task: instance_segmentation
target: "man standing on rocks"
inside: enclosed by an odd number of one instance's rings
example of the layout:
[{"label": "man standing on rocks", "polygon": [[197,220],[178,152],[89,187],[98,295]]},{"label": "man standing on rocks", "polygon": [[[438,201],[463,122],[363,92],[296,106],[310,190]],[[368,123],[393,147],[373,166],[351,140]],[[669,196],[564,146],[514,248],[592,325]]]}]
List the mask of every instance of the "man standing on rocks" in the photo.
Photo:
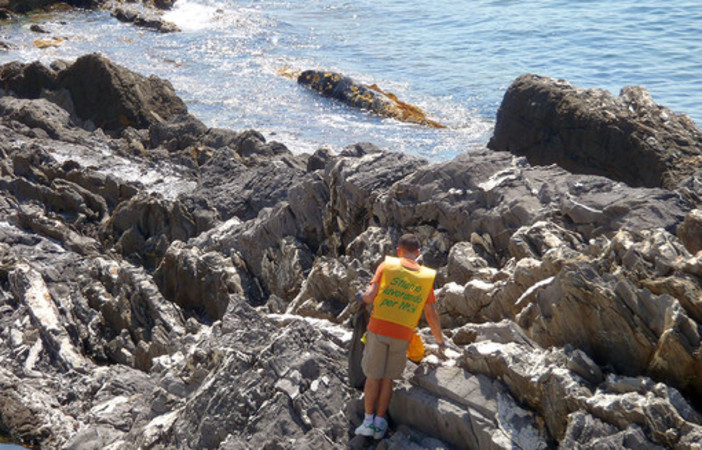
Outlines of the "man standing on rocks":
[{"label": "man standing on rocks", "polygon": [[385,416],[389,406],[393,391],[393,380],[401,378],[406,362],[406,355],[410,339],[423,311],[433,334],[440,347],[445,347],[440,321],[432,303],[436,301],[433,291],[433,285],[436,271],[415,262],[420,253],[420,242],[414,234],[405,234],[400,239],[397,250],[398,258],[386,256],[385,261],[380,264],[369,287],[365,292],[359,291],[356,295],[356,300],[369,305],[372,301],[374,306],[368,326],[367,338],[361,365],[366,378],[364,390],[364,401],[365,415],[363,423],[355,430],[355,435],[370,436],[380,440],[385,434],[388,426]]}]

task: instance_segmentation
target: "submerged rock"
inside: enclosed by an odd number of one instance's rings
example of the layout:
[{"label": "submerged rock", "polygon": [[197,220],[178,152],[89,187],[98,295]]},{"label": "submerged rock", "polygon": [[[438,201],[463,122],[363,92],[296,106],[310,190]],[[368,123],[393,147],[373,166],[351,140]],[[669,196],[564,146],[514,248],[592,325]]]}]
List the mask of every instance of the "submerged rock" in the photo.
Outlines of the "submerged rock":
[{"label": "submerged rock", "polygon": [[312,70],[302,71],[297,79],[297,83],[310,87],[325,96],[339,100],[351,106],[374,112],[382,116],[389,117],[405,122],[413,123],[434,128],[445,128],[445,126],[427,118],[422,110],[414,105],[400,101],[394,94],[385,92],[376,85],[364,85],[346,76],[337,73]]},{"label": "submerged rock", "polygon": [[[137,8],[125,7],[127,8],[119,7],[112,10],[112,15],[120,21],[134,24],[139,27],[150,29],[164,33],[177,32],[181,30],[174,23],[164,20],[157,14]],[[158,4],[162,5],[161,9],[167,9],[163,0]]]}]

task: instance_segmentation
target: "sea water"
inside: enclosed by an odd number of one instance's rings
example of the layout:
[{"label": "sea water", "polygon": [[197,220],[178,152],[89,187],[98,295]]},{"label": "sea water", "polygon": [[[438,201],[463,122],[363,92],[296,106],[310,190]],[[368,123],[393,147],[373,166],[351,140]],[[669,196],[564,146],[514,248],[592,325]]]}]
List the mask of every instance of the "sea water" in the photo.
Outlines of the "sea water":
[{"label": "sea water", "polygon": [[[145,75],[154,74],[170,80],[193,114],[210,126],[238,129],[255,128],[269,138],[285,143],[294,153],[311,152],[324,145],[337,150],[356,142],[369,141],[385,149],[409,153],[440,161],[485,145],[491,135],[497,110],[507,86],[520,74],[531,73],[565,79],[579,87],[607,89],[616,95],[624,85],[644,85],[657,102],[701,122],[702,114],[702,2],[685,0],[654,1],[650,0],[519,0],[359,0],[351,1],[329,0],[177,0],[175,8],[165,16],[183,30],[176,34],[161,34],[118,22],[107,13],[83,11],[35,16],[0,28],[0,40],[15,44],[19,48],[0,55],[0,62],[72,59],[89,52],[101,52],[116,62]],[[425,110],[427,116],[448,126],[444,129],[431,129],[369,114],[321,97],[280,74],[281,69],[292,71],[318,69],[341,72],[367,84],[374,83]],[[33,47],[33,39],[45,37],[29,31],[31,22],[38,22],[53,35],[67,38],[60,47],[41,50]]]}]

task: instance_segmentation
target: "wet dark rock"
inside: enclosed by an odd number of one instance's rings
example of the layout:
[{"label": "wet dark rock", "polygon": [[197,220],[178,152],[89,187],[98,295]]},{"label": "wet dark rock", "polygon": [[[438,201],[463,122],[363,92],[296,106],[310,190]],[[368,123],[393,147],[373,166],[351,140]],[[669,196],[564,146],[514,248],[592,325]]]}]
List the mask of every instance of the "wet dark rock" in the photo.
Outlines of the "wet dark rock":
[{"label": "wet dark rock", "polygon": [[[8,42],[0,41],[0,51],[8,52],[8,51],[12,50],[16,50],[18,47],[14,44],[10,42]],[[0,20],[2,20],[1,17]]]},{"label": "wet dark rock", "polygon": [[170,82],[153,76],[147,78],[126,69],[97,54],[81,56],[73,65],[58,74],[58,85],[70,92],[79,118],[92,120],[98,127],[108,131],[117,131],[129,126],[147,129],[150,125],[160,123],[187,112],[187,108],[181,99],[176,95]]},{"label": "wet dark rock", "polygon": [[173,117],[167,122],[161,122],[153,123],[149,128],[149,132],[152,148],[163,146],[170,151],[181,150],[186,148],[195,144],[200,137],[207,131],[207,127],[199,120],[189,114],[185,114]]},{"label": "wet dark rock", "polygon": [[83,8],[96,8],[102,4],[105,0],[4,0],[0,5],[5,9],[16,13],[23,14],[38,9],[48,8],[55,5],[68,5]]},{"label": "wet dark rock", "polygon": [[155,13],[138,8],[132,7],[117,7],[112,12],[113,16],[120,21],[134,24],[139,27],[150,29],[164,33],[181,31],[176,25],[163,19]]},{"label": "wet dark rock", "polygon": [[176,0],[153,0],[153,3],[156,8],[167,10],[172,8],[175,3]]},{"label": "wet dark rock", "polygon": [[247,161],[254,162],[263,159],[264,161],[273,156],[280,155],[291,155],[290,151],[282,144],[274,141],[267,142],[263,135],[255,130],[246,130],[237,136],[235,140],[228,145],[235,150],[238,154]]},{"label": "wet dark rock", "polygon": [[201,144],[218,150],[224,147],[236,147],[235,143],[240,134],[230,129],[212,128],[207,130],[205,135],[200,137],[200,142]]},{"label": "wet dark rock", "polygon": [[617,99],[602,89],[579,89],[564,81],[533,75],[523,75],[515,80],[508,90],[498,111],[494,135],[488,146],[494,150],[508,151],[519,156],[526,156],[531,164],[546,165],[555,163],[574,173],[597,174],[635,186],[676,188],[680,180],[702,166],[702,132],[688,116],[676,114],[667,108],[657,105],[645,88],[637,86],[624,87]]},{"label": "wet dark rock", "polygon": [[7,97],[2,97],[0,100],[0,113],[3,121],[15,121],[23,124],[32,129],[40,129],[46,132],[50,138],[69,141],[75,136],[74,130],[76,127],[71,118],[69,113],[54,103],[44,99],[30,100]]},{"label": "wet dark rock", "polygon": [[307,168],[308,171],[321,170],[325,168],[328,162],[334,158],[334,154],[330,149],[326,148],[320,148],[308,159]]},{"label": "wet dark rock", "polygon": [[37,33],[50,33],[47,31],[39,25],[35,24],[34,24],[30,26],[30,31]]},{"label": "wet dark rock", "polygon": [[20,97],[29,98],[39,98],[43,89],[51,90],[56,88],[56,72],[37,61],[28,64],[17,62],[11,62],[0,67],[0,81],[4,89],[11,92]]}]

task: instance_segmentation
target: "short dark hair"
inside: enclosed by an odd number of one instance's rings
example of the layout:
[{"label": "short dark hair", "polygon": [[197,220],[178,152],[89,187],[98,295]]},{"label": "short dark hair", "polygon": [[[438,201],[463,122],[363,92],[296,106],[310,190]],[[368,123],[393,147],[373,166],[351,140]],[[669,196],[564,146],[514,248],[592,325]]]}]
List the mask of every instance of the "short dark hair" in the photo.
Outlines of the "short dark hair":
[{"label": "short dark hair", "polygon": [[419,250],[421,246],[419,239],[413,234],[408,233],[401,236],[398,243],[398,247],[402,248],[405,251],[413,253]]}]

